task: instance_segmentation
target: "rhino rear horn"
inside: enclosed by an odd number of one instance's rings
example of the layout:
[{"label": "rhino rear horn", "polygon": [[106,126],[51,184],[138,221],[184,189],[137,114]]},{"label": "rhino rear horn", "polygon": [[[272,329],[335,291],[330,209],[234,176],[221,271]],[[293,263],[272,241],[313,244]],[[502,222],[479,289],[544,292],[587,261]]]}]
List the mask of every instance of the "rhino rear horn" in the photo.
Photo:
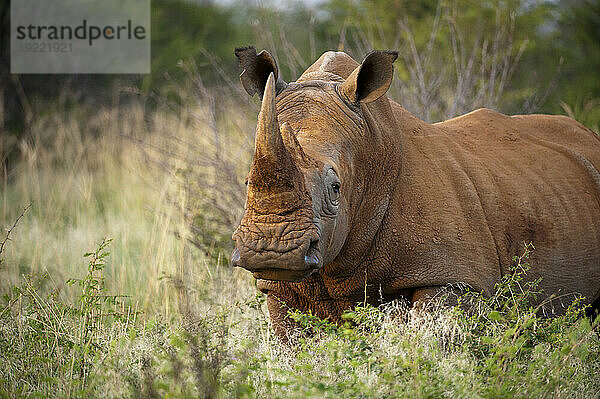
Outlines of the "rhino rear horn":
[{"label": "rhino rear horn", "polygon": [[350,75],[340,87],[340,92],[345,99],[351,103],[355,104],[362,103],[368,103],[376,100],[386,93],[390,86],[393,78],[393,62],[398,58],[398,52],[394,51],[373,51],[367,55],[363,61]]},{"label": "rhino rear horn", "polygon": [[235,53],[239,61],[239,65],[243,70],[240,76],[242,84],[247,93],[252,96],[257,92],[262,100],[264,94],[265,88],[269,75],[273,72],[276,84],[276,93],[278,93],[288,85],[281,79],[276,61],[266,50],[262,50],[258,55],[255,48],[251,46],[250,47],[236,48]]}]

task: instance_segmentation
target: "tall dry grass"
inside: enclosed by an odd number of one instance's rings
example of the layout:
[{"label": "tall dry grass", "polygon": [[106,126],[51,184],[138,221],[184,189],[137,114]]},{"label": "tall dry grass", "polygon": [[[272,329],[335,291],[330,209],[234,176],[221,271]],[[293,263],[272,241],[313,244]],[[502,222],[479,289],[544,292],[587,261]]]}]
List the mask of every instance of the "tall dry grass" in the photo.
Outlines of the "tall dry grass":
[{"label": "tall dry grass", "polygon": [[[204,254],[190,250],[188,243],[177,238],[189,231],[188,209],[198,204],[196,189],[186,177],[186,168],[195,163],[199,170],[204,170],[201,160],[196,161],[191,154],[210,147],[203,145],[204,134],[190,120],[165,112],[156,112],[149,118],[138,101],[131,101],[126,105],[115,104],[100,110],[67,110],[58,106],[34,117],[29,136],[19,143],[21,156],[16,167],[7,172],[7,178],[2,180],[0,224],[8,227],[25,205],[32,203],[31,208],[17,226],[13,239],[6,245],[2,287],[14,285],[26,274],[48,272],[56,288],[62,289],[65,279],[85,274],[85,263],[80,255],[104,237],[112,237],[114,241],[107,277],[108,287],[116,292],[134,294],[140,310],[159,311],[169,314],[178,308],[178,299],[169,282],[169,276],[185,276],[189,284],[202,280],[214,266]],[[190,115],[202,115],[204,104],[198,104],[194,109],[188,109]]]}]

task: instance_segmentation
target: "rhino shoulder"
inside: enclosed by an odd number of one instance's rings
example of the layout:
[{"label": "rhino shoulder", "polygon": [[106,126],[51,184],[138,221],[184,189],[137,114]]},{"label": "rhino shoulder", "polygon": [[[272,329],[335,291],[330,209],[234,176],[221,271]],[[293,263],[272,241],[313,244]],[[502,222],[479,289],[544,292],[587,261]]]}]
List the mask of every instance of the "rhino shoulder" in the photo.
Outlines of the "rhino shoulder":
[{"label": "rhino shoulder", "polygon": [[433,124],[440,126],[468,124],[479,123],[486,123],[486,124],[503,121],[511,117],[491,109],[485,108],[480,108],[465,114],[440,122]]}]

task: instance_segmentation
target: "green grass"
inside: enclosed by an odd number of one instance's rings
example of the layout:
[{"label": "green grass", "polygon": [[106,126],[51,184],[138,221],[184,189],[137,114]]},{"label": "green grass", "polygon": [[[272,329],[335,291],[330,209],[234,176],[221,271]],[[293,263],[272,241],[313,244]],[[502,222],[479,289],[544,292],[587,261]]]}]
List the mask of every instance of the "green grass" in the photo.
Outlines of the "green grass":
[{"label": "green grass", "polygon": [[[472,309],[434,307],[424,310],[410,310],[397,302],[378,308],[360,305],[345,315],[346,324],[338,326],[309,314],[290,312],[300,327],[291,345],[284,345],[275,338],[268,317],[264,296],[256,291],[253,279],[244,271],[231,268],[212,253],[197,249],[183,233],[189,223],[181,209],[193,202],[178,171],[189,170],[189,160],[162,170],[160,162],[148,162],[153,146],[166,147],[159,125],[190,140],[202,135],[177,119],[159,115],[160,123],[144,125],[141,110],[100,110],[82,122],[65,112],[40,116],[32,133],[33,141],[22,144],[23,158],[2,184],[0,225],[10,228],[28,203],[33,203],[12,231],[0,254],[0,295],[0,397],[301,397],[417,397],[530,398],[535,397],[596,398],[600,396],[600,343],[598,325],[581,316],[584,309],[576,301],[564,316],[546,319],[527,300],[539,294],[536,283],[525,284],[529,249],[515,261],[514,273],[506,276],[490,299],[471,292],[460,299]],[[144,138],[144,146],[121,136],[123,130]],[[82,134],[90,126],[104,133],[93,138]]]}]

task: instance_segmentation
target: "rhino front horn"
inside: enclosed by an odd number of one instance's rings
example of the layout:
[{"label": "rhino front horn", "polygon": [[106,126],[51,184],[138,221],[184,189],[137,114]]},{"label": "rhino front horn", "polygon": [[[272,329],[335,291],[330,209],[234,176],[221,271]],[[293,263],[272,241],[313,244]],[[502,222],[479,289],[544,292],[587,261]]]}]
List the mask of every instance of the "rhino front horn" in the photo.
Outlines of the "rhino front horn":
[{"label": "rhino front horn", "polygon": [[255,154],[249,178],[250,182],[250,191],[254,193],[254,189],[278,190],[289,191],[294,189],[295,185],[301,182],[300,173],[290,152],[286,147],[278,124],[276,108],[276,81],[272,72],[267,80],[258,121],[255,139]]},{"label": "rhino front horn", "polygon": [[285,157],[284,155],[286,151],[280,131],[278,126],[275,101],[276,93],[274,74],[270,72],[265,88],[261,108],[259,115],[255,141],[255,160],[268,160],[276,163],[284,161]]}]

